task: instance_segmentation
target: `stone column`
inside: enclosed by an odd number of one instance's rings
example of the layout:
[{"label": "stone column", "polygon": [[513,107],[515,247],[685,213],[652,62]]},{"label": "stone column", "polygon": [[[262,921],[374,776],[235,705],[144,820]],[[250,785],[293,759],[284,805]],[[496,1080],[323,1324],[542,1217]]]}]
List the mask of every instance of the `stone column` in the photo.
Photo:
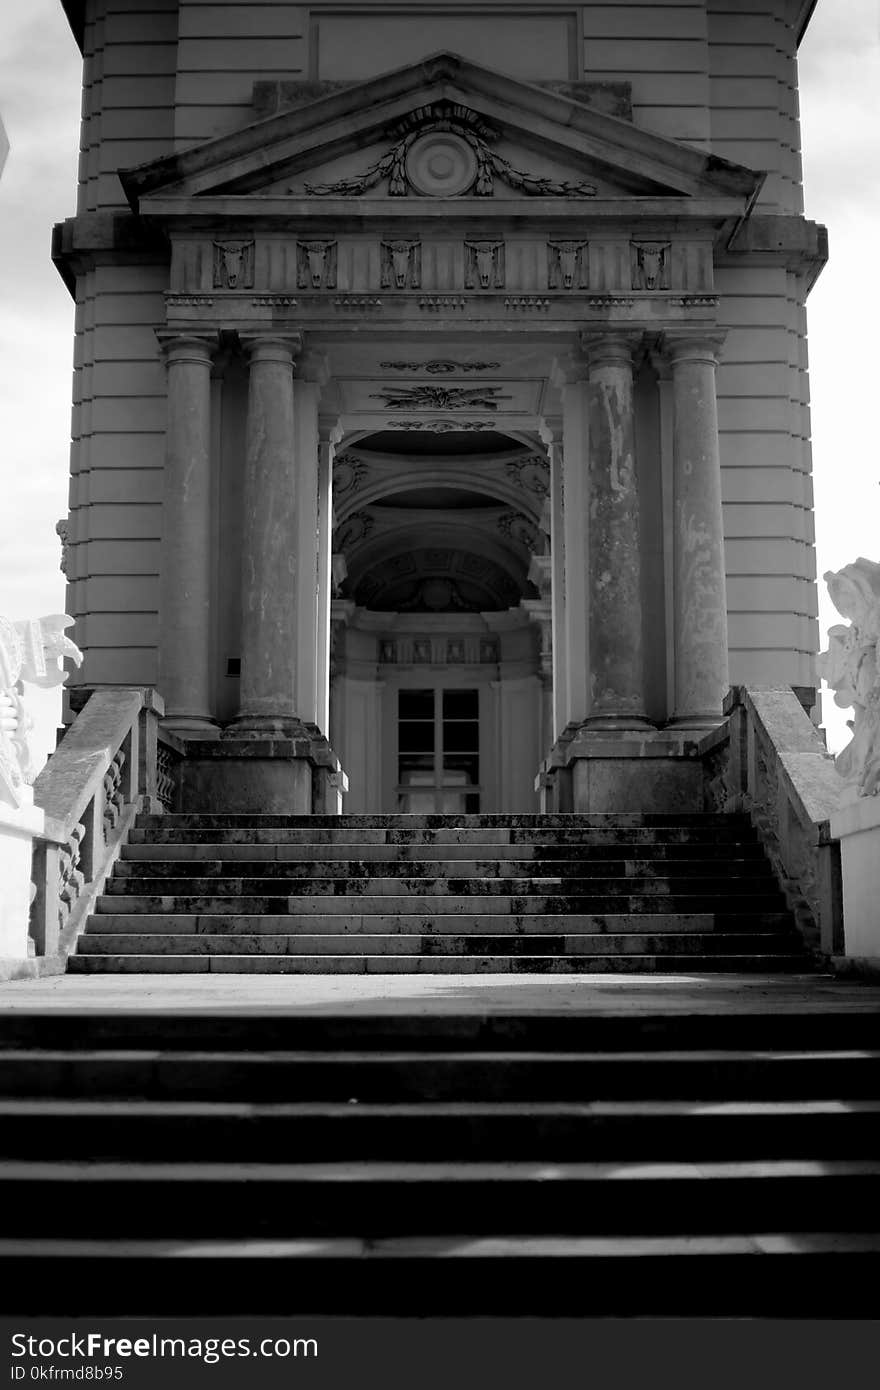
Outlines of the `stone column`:
[{"label": "stone column", "polygon": [[715,726],[722,718],[722,702],[729,686],[726,594],[720,464],[715,379],[716,358],[724,334],[671,331],[664,336],[664,346],[672,366],[673,430],[674,709],[672,722],[680,727],[703,728]]},{"label": "stone column", "polygon": [[609,330],[581,337],[589,366],[589,487],[588,516],[590,703],[586,726],[622,729],[646,726],[643,663],[639,502],[635,454],[633,386],[633,353],[640,337],[628,332]]},{"label": "stone column", "polygon": [[[554,652],[564,652],[562,668],[553,674],[562,676],[562,688],[555,702],[558,738],[564,729],[581,725],[586,716],[589,705],[589,609],[587,579],[587,525],[588,507],[587,484],[588,420],[587,386],[581,375],[584,367],[576,363],[556,372],[556,379],[562,398],[562,449],[556,448],[551,455],[551,500],[553,523],[551,543],[554,560]],[[557,548],[557,529],[563,543]]]},{"label": "stone column", "polygon": [[204,737],[213,735],[211,654],[212,650],[211,598],[212,551],[211,466],[211,377],[213,340],[206,337],[164,334],[159,336],[166,356],[168,409],[166,441],[160,589],[159,685],[166,704],[166,724],[183,735]]},{"label": "stone column", "polygon": [[[295,706],[299,718],[311,724],[318,724],[317,676],[318,648],[317,632],[318,544],[318,399],[319,387],[314,381],[298,379],[294,383],[294,432],[296,531],[293,542],[296,558],[296,576],[295,580],[296,610],[294,625],[297,649]],[[302,363],[298,363],[298,371],[302,372]]]},{"label": "stone column", "polygon": [[297,535],[293,375],[293,355],[300,345],[298,338],[268,335],[252,337],[247,343],[250,358],[243,509],[241,678],[239,714],[232,732],[293,733],[299,728],[296,692],[297,633],[296,556]]},{"label": "stone column", "polygon": [[330,644],[330,608],[333,590],[333,567],[332,544],[333,521],[332,472],[335,445],[342,433],[337,423],[320,419],[318,453],[318,508],[317,649],[317,705],[316,722],[324,734],[329,738]]}]

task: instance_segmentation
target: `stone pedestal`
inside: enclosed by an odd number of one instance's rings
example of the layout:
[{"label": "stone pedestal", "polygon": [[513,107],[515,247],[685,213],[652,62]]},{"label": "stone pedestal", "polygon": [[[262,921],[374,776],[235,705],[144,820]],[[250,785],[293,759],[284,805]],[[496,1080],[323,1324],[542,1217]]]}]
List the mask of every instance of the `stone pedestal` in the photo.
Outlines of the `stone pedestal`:
[{"label": "stone pedestal", "polygon": [[582,813],[694,813],[703,811],[703,772],[696,745],[683,734],[648,729],[599,732],[589,728],[568,731],[555,745],[536,780],[542,811]]},{"label": "stone pedestal", "polygon": [[160,684],[166,704],[166,722],[175,733],[205,737],[213,730],[211,667],[211,568],[213,518],[211,500],[211,401],[210,386],[213,341],[207,337],[162,335],[167,365],[168,416],[166,441],[160,605]]},{"label": "stone pedestal", "polygon": [[16,793],[17,805],[5,797],[0,786],[0,963],[3,967],[1,977],[11,977],[10,962],[27,960],[29,955],[28,927],[32,888],[31,880],[34,838],[44,830],[44,812],[33,805],[33,792],[29,786],[21,786]]},{"label": "stone pedestal", "polygon": [[830,817],[831,836],[840,840],[841,865],[843,892],[843,925],[845,958],[868,963],[880,970],[880,797],[861,797],[856,801],[842,807]]},{"label": "stone pedestal", "polygon": [[226,736],[220,741],[188,741],[186,758],[181,766],[180,809],[184,812],[206,812],[340,815],[348,782],[326,739],[315,729],[304,728],[298,737],[259,737],[255,732],[240,738]]}]

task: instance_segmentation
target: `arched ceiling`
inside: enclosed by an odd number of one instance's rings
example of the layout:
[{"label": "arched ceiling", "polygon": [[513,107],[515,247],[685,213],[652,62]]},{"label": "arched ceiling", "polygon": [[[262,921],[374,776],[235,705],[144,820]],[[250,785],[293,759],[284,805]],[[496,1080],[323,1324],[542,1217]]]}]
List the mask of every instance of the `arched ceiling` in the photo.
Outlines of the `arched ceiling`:
[{"label": "arched ceiling", "polygon": [[549,467],[545,455],[499,434],[488,440],[483,432],[471,440],[462,432],[441,439],[457,438],[458,448],[438,448],[438,438],[415,430],[404,438],[384,432],[363,438],[338,453],[334,466],[335,551],[344,555],[348,573],[341,592],[363,607],[377,611],[502,611],[535,594],[527,575],[533,554],[545,552],[548,542],[541,525],[549,492]]}]

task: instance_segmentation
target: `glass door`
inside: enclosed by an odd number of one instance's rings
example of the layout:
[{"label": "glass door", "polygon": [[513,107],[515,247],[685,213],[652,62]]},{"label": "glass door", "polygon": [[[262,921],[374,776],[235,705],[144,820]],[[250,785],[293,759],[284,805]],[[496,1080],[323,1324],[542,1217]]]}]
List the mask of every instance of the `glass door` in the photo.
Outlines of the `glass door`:
[{"label": "glass door", "polygon": [[399,811],[411,813],[477,813],[480,807],[479,756],[479,692],[475,689],[423,688],[398,691],[398,768],[397,803]]}]

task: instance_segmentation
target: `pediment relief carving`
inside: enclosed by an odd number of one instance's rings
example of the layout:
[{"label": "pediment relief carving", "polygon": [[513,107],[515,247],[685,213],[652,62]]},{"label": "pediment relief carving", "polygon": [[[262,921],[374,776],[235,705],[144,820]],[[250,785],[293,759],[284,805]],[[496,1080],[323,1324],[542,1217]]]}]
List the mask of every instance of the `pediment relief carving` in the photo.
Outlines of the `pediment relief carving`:
[{"label": "pediment relief carving", "polygon": [[424,196],[446,198],[458,196],[494,197],[497,181],[526,196],[570,198],[594,198],[599,190],[593,181],[555,178],[540,172],[517,167],[495,147],[502,133],[469,107],[449,100],[426,104],[410,112],[389,134],[391,144],[376,160],[355,174],[326,182],[304,182],[301,188],[294,186],[286,190],[294,196],[302,192],[315,197],[358,197],[379,186],[390,197]]},{"label": "pediment relief carving", "polygon": [[455,54],[444,53],[368,80],[321,93],[234,132],[119,173],[134,210],[153,197],[182,204],[231,194],[314,202],[316,209],[331,199],[355,199],[367,195],[395,202],[462,197],[488,203],[511,198],[587,205],[614,197],[724,200],[727,216],[742,217],[760,185],[762,175],[640,128],[585,101],[577,85],[563,84],[553,91],[492,71]]}]

